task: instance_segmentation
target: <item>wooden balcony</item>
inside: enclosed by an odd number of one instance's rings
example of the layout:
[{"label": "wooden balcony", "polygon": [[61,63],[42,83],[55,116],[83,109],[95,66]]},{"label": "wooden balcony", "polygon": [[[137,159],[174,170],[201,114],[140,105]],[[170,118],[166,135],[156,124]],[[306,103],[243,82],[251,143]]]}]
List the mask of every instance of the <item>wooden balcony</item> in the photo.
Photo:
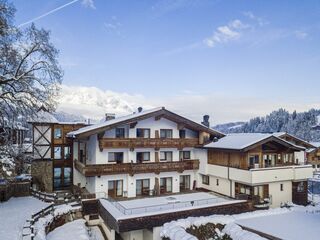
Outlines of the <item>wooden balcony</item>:
[{"label": "wooden balcony", "polygon": [[139,148],[153,148],[157,150],[161,148],[176,148],[180,150],[187,147],[197,147],[201,146],[199,143],[199,139],[197,138],[183,138],[185,139],[177,138],[170,138],[166,139],[160,138],[101,138],[103,139],[99,139],[99,147],[101,152],[103,149],[128,148],[132,149]]},{"label": "wooden balcony", "polygon": [[186,170],[199,170],[199,160],[190,160],[167,162],[161,162],[139,163],[131,163],[109,164],[89,165],[85,165],[76,160],[75,163],[75,168],[80,172],[87,177],[94,176],[108,175],[125,174],[130,174],[132,177],[134,174],[145,173],[154,173],[158,174],[161,172],[171,172],[175,171],[181,173]]}]

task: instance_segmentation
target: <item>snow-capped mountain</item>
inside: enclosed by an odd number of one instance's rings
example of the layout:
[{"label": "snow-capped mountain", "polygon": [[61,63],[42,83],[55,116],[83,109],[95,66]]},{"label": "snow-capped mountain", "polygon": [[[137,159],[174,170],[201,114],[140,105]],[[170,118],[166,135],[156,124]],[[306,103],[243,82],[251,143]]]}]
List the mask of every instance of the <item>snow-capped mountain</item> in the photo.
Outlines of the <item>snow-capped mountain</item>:
[{"label": "snow-capped mountain", "polygon": [[142,96],[136,95],[131,95],[123,93],[118,93],[110,91],[104,91],[99,89],[95,87],[86,87],[70,86],[62,85],[60,96],[58,100],[59,106],[58,104],[57,112],[62,112],[75,115],[76,116],[82,116],[87,119],[98,120],[102,119],[106,113],[114,113],[117,115],[123,115],[131,113],[135,111],[138,106],[147,107],[154,107],[152,106],[146,106],[138,104],[143,102]]}]

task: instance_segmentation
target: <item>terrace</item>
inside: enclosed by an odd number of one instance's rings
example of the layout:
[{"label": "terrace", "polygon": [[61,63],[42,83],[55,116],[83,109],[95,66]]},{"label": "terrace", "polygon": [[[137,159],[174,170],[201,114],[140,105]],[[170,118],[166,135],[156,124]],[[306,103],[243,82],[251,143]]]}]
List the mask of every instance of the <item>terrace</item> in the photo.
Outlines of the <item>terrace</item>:
[{"label": "terrace", "polygon": [[236,212],[249,211],[250,208],[247,201],[230,199],[213,193],[201,192],[194,192],[194,193],[170,195],[166,196],[154,197],[139,199],[120,201],[116,201],[108,199],[100,199],[100,203],[99,214],[109,226],[119,232],[129,231],[137,229],[150,228],[157,226],[160,226],[166,222],[181,218],[188,216],[203,216],[216,213],[220,213],[229,214],[235,211]]}]

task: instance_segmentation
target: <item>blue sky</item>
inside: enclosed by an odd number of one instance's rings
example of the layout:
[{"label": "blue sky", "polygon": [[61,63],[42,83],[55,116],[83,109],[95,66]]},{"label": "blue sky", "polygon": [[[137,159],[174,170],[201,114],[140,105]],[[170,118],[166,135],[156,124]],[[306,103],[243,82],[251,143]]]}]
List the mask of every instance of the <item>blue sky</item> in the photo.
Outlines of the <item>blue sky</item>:
[{"label": "blue sky", "polygon": [[[100,89],[137,96],[141,97],[151,105],[169,105],[197,119],[205,110],[216,116],[217,122],[237,120],[244,120],[253,116],[267,113],[273,109],[285,107],[290,111],[294,109],[303,110],[319,106],[320,72],[320,1],[264,1],[166,0],[159,1],[79,0],[53,13],[35,21],[37,26],[49,29],[52,34],[52,40],[60,51],[60,61],[65,73],[63,84],[70,86],[94,86]],[[17,0],[13,1],[17,9],[16,24],[22,24],[72,1],[64,0]]]}]

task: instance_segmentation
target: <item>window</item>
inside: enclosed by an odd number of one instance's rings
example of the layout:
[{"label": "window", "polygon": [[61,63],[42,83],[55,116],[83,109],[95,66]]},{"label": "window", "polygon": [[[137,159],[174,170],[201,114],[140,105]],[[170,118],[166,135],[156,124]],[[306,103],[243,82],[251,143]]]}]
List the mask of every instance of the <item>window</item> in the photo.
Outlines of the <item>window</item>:
[{"label": "window", "polygon": [[160,151],[160,161],[172,161],[172,151]]},{"label": "window", "polygon": [[66,159],[66,160],[71,158],[71,151],[70,146],[65,146],[64,149],[64,159]]},{"label": "window", "polygon": [[125,136],[125,129],[123,128],[116,128],[116,136],[114,137],[119,138],[124,138]]},{"label": "window", "polygon": [[216,186],[219,186],[219,179],[216,179]]},{"label": "window", "polygon": [[66,167],[65,169],[64,167],[64,186],[66,187],[71,185],[71,169],[70,167]]},{"label": "window", "polygon": [[112,162],[121,163],[123,162],[123,152],[109,152],[108,155],[108,162]]},{"label": "window", "polygon": [[54,131],[54,139],[61,139],[62,137],[62,129],[60,128],[55,128]]},{"label": "window", "polygon": [[202,175],[202,184],[209,185],[210,184],[210,180],[209,176],[205,175]]},{"label": "window", "polygon": [[284,190],[283,185],[284,184],[280,184],[280,191],[283,191]]},{"label": "window", "polygon": [[172,192],[172,177],[169,177],[165,178],[160,178],[160,191],[161,195],[163,193],[168,193]]},{"label": "window", "polygon": [[62,158],[61,147],[60,146],[58,147],[54,147],[54,159],[58,160]]},{"label": "window", "polygon": [[80,142],[79,145],[79,159],[81,163],[85,163],[86,159],[86,144],[84,142]]},{"label": "window", "polygon": [[186,138],[186,130],[179,130],[179,137],[182,138]]},{"label": "window", "polygon": [[148,179],[139,179],[141,180],[136,180],[136,195],[139,196],[144,195],[148,196],[149,195],[150,187],[150,180]]},{"label": "window", "polygon": [[189,151],[180,151],[179,154],[179,158],[180,160],[187,159],[191,159],[191,152]]},{"label": "window", "polygon": [[150,138],[150,129],[137,128],[136,132],[137,136],[137,138]]},{"label": "window", "polygon": [[150,161],[150,152],[137,152],[136,157],[137,162],[140,163],[144,161]]},{"label": "window", "polygon": [[259,155],[252,155],[250,156],[249,157],[249,167],[252,168],[258,167],[259,163]]},{"label": "window", "polygon": [[173,129],[160,129],[160,138],[171,138],[173,137],[172,130]]},{"label": "window", "polygon": [[301,192],[300,193],[305,191],[305,187],[303,182],[300,182],[297,187],[297,192]]},{"label": "window", "polygon": [[61,187],[62,179],[62,173],[61,168],[54,168],[54,187],[57,188]]}]

